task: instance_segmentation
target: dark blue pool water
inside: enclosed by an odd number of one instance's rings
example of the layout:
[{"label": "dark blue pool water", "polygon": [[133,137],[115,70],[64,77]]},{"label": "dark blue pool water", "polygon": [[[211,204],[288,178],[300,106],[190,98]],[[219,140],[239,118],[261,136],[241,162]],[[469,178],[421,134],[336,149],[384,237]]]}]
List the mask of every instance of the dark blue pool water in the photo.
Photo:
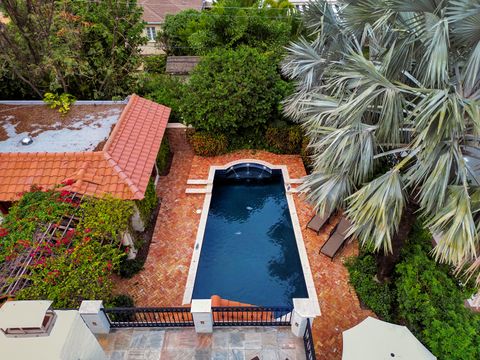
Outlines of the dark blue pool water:
[{"label": "dark blue pool water", "polygon": [[207,299],[216,294],[225,299],[262,306],[285,306],[292,305],[292,298],[304,298],[308,296],[284,189],[282,176],[280,170],[274,170],[268,174],[258,171],[260,175],[246,179],[238,173],[234,176],[224,171],[216,173],[211,201],[193,294],[193,299]]}]

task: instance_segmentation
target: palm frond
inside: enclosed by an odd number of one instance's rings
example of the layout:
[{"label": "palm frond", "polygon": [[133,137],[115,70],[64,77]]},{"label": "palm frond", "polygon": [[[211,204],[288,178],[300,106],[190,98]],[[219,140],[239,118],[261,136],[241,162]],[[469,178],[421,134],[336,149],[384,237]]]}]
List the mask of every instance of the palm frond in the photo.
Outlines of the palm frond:
[{"label": "palm frond", "polygon": [[347,29],[354,33],[360,34],[366,25],[370,25],[375,29],[383,26],[389,22],[391,17],[395,14],[390,5],[390,0],[361,0],[357,1],[351,1],[341,14],[344,16],[345,20],[344,24]]},{"label": "palm frond", "polygon": [[454,1],[450,1],[446,11],[447,16],[452,28],[452,33],[456,44],[461,45],[471,45],[480,41],[480,4],[478,0],[458,0]]},{"label": "palm frond", "polygon": [[333,4],[327,1],[323,0],[318,0],[314,1],[310,1],[307,6],[303,14],[303,20],[305,24],[310,30],[314,32],[337,33],[341,31],[339,19],[337,14],[333,7]]},{"label": "palm frond", "polygon": [[351,95],[331,114],[339,119],[336,123],[341,125],[359,123],[362,119],[377,126],[376,135],[381,142],[398,143],[400,138],[399,128],[402,126],[404,118],[404,98],[400,89],[386,78],[385,74],[388,70],[392,54],[391,50],[384,56],[385,60],[382,66],[375,66],[373,62],[368,60],[361,54],[353,53],[349,54],[341,64],[331,69],[331,81],[327,87],[339,97],[351,90]]},{"label": "palm frond", "polygon": [[348,204],[347,215],[353,224],[350,233],[355,235],[359,239],[362,244],[371,244],[377,250],[382,250],[386,253],[392,252],[392,236],[397,232],[398,228],[406,202],[405,200],[404,187],[399,170],[391,170],[383,175],[374,179],[348,198]]},{"label": "palm frond", "polygon": [[467,187],[463,186],[449,186],[448,191],[448,197],[444,207],[440,209],[432,216],[428,220],[426,225],[430,228],[433,233],[441,234],[438,244],[433,251],[435,258],[439,261],[456,265],[463,263],[465,259],[472,259],[476,258],[479,241],[478,234],[473,217],[470,201],[470,198]]},{"label": "palm frond", "polygon": [[[300,91],[293,94],[283,101],[283,110],[284,114],[293,120],[304,124],[305,128],[310,128],[314,129],[320,126],[325,126],[325,120],[339,105],[338,100],[332,97],[323,94],[319,91],[315,92]],[[310,137],[313,134],[309,134]]]},{"label": "palm frond", "polygon": [[317,156],[314,162],[314,168],[324,170],[331,173],[336,172],[347,173],[355,185],[359,185],[366,181],[373,174],[373,168],[375,149],[375,140],[373,134],[373,127],[362,124],[361,125],[344,127],[339,129],[325,128],[319,128],[318,130],[322,134],[311,134],[319,139],[312,143],[311,147],[315,153],[321,154],[321,156]]},{"label": "palm frond", "polygon": [[319,79],[327,61],[322,55],[322,44],[320,39],[317,39],[317,42],[311,43],[302,37],[296,42],[289,45],[286,49],[288,54],[282,64],[282,71],[285,76],[296,80],[307,90],[318,84]]},{"label": "palm frond", "polygon": [[412,12],[412,13],[416,12],[437,13],[446,4],[447,0],[391,0],[390,6],[397,11],[402,12]]},{"label": "palm frond", "polygon": [[419,68],[419,76],[423,81],[424,84],[434,87],[443,87],[448,83],[449,77],[449,29],[448,20],[432,14],[425,14],[425,31],[423,34],[424,53]]},{"label": "palm frond", "polygon": [[[474,93],[479,91],[480,85],[480,41],[478,41],[475,46],[472,50],[469,56],[464,70],[463,83],[463,93],[465,97],[471,97]],[[479,31],[480,34],[480,28]]]},{"label": "palm frond", "polygon": [[416,104],[415,109],[409,114],[409,120],[415,123],[416,133],[415,146],[434,147],[441,142],[450,139],[458,138],[465,131],[465,125],[463,107],[463,99],[456,94],[451,94],[448,89],[445,90],[420,90],[425,96]]},{"label": "palm frond", "polygon": [[345,204],[345,200],[352,192],[354,188],[352,181],[351,181],[346,173],[339,173],[333,174],[319,171],[316,171],[306,177],[304,183],[298,189],[305,194],[308,201],[314,205],[316,211],[321,215],[330,215],[337,209],[343,208]]},{"label": "palm frond", "polygon": [[408,185],[418,187],[419,189],[419,202],[422,210],[428,215],[433,214],[443,208],[446,202],[448,186],[454,184],[464,184],[467,180],[467,176],[466,165],[458,143],[441,143],[432,149],[425,149],[417,154],[417,160],[411,168],[407,172]]}]

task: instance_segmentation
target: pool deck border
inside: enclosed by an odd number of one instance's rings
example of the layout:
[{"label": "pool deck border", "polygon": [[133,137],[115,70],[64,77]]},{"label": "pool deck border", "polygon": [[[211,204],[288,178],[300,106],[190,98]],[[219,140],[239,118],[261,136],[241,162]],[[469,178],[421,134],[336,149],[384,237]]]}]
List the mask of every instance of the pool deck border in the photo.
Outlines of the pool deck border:
[{"label": "pool deck border", "polygon": [[[195,242],[187,279],[183,300],[183,304],[190,304],[192,299],[194,284],[201,252],[211,200],[214,176],[217,170],[225,170],[234,165],[245,163],[254,163],[265,166],[273,170],[281,170],[284,183],[286,196],[293,228],[303,272],[308,294],[308,301],[310,309],[310,313],[316,316],[321,315],[321,312],[306,249],[304,242],[293,196],[296,191],[290,185],[302,183],[302,179],[290,179],[287,165],[274,165],[262,160],[246,158],[233,161],[221,166],[210,166],[208,178],[207,180],[198,179],[194,180],[189,180],[189,184],[200,184],[205,185],[205,196]],[[293,299],[294,304],[298,302]],[[238,299],[228,299],[235,301]],[[297,299],[301,300],[307,299]]]}]

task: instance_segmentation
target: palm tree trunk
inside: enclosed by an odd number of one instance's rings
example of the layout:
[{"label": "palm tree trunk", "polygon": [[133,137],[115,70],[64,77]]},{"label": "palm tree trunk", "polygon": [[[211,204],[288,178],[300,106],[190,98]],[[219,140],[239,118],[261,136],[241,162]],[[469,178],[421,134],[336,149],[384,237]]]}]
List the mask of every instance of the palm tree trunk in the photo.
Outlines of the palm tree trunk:
[{"label": "palm tree trunk", "polygon": [[397,233],[392,237],[392,253],[386,254],[382,251],[378,252],[376,256],[377,264],[377,281],[383,282],[389,279],[393,274],[396,265],[400,259],[401,251],[417,218],[415,212],[417,210],[417,206],[413,202],[409,202],[406,207],[401,219]]}]

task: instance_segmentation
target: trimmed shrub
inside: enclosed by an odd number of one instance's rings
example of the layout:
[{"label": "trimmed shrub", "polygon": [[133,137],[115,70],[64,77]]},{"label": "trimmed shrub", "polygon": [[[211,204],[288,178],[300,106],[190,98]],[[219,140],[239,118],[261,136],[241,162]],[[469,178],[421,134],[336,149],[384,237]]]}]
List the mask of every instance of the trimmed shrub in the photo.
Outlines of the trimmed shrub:
[{"label": "trimmed shrub", "polygon": [[299,154],[301,149],[302,145],[303,136],[301,128],[297,125],[282,127],[269,127],[266,132],[265,138],[268,146],[270,148],[275,152],[283,154]]},{"label": "trimmed shrub", "polygon": [[119,270],[119,275],[123,278],[130,278],[132,277],[143,269],[145,261],[145,259],[126,259],[126,258],[120,263]]},{"label": "trimmed shrub", "polygon": [[195,154],[201,156],[215,156],[223,154],[227,152],[228,144],[227,137],[223,134],[213,134],[205,132],[196,132],[191,135],[187,136]]},{"label": "trimmed shrub", "polygon": [[248,133],[263,134],[269,122],[281,116],[281,101],[291,89],[291,85],[282,79],[277,70],[278,57],[271,53],[265,53],[253,48],[242,47],[235,50],[216,50],[203,57],[194,70],[186,88],[186,95],[181,105],[181,113],[184,121],[199,131],[207,131],[213,133],[222,133],[234,137]]},{"label": "trimmed shrub", "polygon": [[387,283],[380,284],[374,280],[376,273],[376,262],[374,256],[370,254],[365,254],[365,255],[348,259],[345,265],[349,271],[350,277],[350,282],[355,289],[360,300],[364,304],[373,311],[381,318],[386,321],[392,321],[393,317],[392,310],[395,299],[395,293]]},{"label": "trimmed shrub", "polygon": [[163,74],[165,71],[166,64],[166,60],[167,56],[164,54],[160,54],[162,55],[151,55],[143,57],[144,70],[149,73]]},{"label": "trimmed shrub", "polygon": [[167,136],[164,136],[161,145],[159,152],[157,156],[156,161],[157,167],[160,175],[164,175],[168,174],[171,156],[172,155],[170,149],[169,141]]},{"label": "trimmed shrub", "polygon": [[126,294],[120,294],[115,296],[114,296],[112,300],[112,306],[117,307],[134,307],[134,300],[130,295]]}]

